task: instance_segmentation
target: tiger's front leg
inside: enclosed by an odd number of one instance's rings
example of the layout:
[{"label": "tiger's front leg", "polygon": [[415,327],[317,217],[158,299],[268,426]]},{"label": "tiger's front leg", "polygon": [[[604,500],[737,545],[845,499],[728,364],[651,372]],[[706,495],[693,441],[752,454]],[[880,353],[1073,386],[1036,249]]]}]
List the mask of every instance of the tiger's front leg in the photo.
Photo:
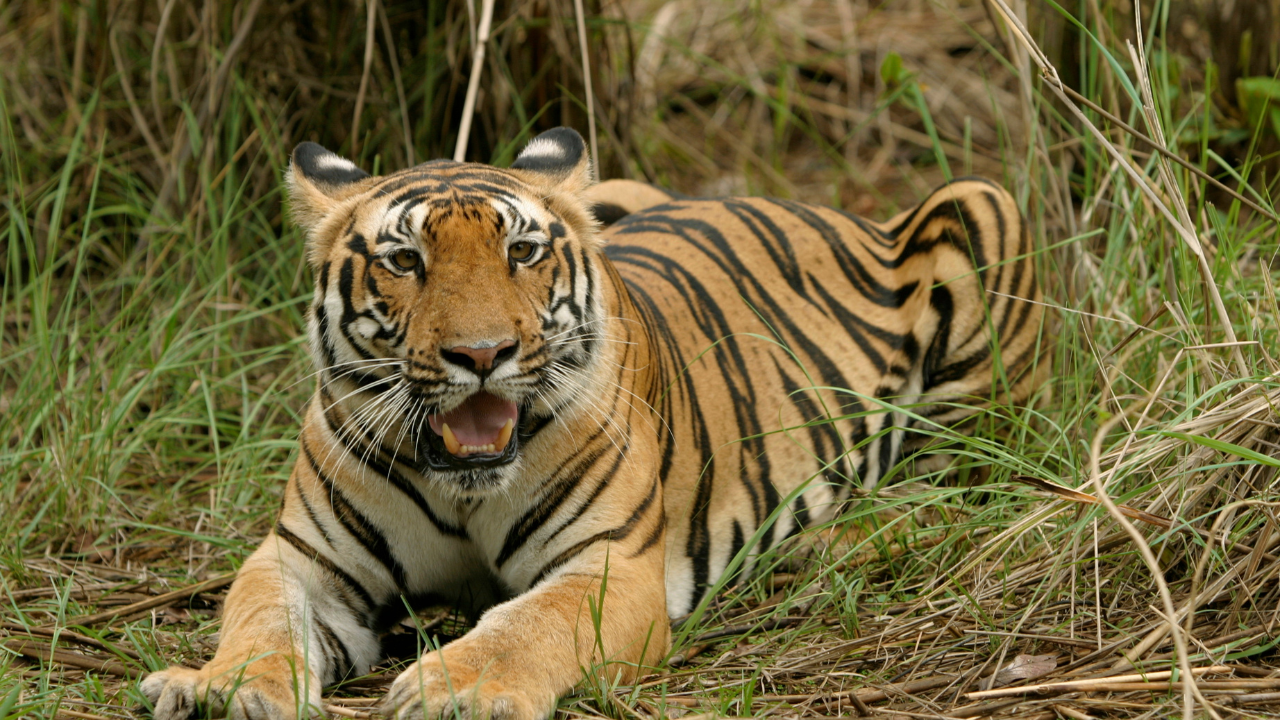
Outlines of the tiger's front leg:
[{"label": "tiger's front leg", "polygon": [[[419,659],[397,678],[383,704],[385,714],[400,719],[454,717],[455,708],[464,720],[486,718],[494,720],[533,720],[551,715],[558,699],[591,673],[611,680],[631,681],[639,669],[660,660],[669,645],[669,622],[666,615],[660,552],[651,554],[657,562],[628,563],[611,560],[605,582],[595,573],[564,572],[517,598],[489,610],[474,629],[464,637]],[[603,560],[605,543],[600,543],[599,560]]]},{"label": "tiger's front leg", "polygon": [[[507,582],[532,586],[520,595],[487,611],[470,633],[437,651],[425,655],[397,678],[383,703],[384,714],[397,720],[449,718],[507,720],[533,720],[551,715],[558,699],[589,676],[626,682],[665,656],[670,640],[664,577],[665,542],[661,488],[655,474],[630,479],[623,473],[613,476],[595,506],[558,530],[547,527],[548,537],[532,540],[530,552],[513,557]],[[589,491],[591,478],[580,483]]]},{"label": "tiger's front leg", "polygon": [[154,720],[181,720],[208,715],[257,720],[286,720],[322,715],[321,688],[354,669],[360,671],[376,660],[380,650],[377,636],[358,619],[353,603],[362,602],[322,560],[307,556],[273,531],[242,567],[227,597],[218,650],[214,658],[198,671],[178,665],[145,677],[140,689],[154,705]]}]

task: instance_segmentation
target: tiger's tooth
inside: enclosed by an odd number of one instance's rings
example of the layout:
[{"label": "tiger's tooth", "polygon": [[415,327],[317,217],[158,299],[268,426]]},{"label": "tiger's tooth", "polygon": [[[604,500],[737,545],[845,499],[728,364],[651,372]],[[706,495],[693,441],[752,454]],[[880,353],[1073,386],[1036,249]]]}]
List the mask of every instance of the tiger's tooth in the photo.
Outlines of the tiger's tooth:
[{"label": "tiger's tooth", "polygon": [[514,424],[512,419],[508,419],[500,431],[498,438],[492,445],[494,452],[502,452],[507,445],[513,432]]},{"label": "tiger's tooth", "polygon": [[451,454],[456,455],[463,450],[463,447],[456,437],[447,423],[443,423],[442,428],[442,434],[446,450]]}]

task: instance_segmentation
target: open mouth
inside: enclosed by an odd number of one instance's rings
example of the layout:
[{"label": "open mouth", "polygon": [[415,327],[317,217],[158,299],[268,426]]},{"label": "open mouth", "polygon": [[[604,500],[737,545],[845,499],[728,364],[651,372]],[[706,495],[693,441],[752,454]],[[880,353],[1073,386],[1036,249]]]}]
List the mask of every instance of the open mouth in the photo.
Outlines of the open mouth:
[{"label": "open mouth", "polygon": [[461,405],[446,413],[433,414],[427,417],[431,432],[426,433],[426,464],[433,469],[466,469],[507,464],[515,458],[518,447],[518,434],[516,430],[519,420],[519,410],[517,404],[483,391],[470,395]]}]

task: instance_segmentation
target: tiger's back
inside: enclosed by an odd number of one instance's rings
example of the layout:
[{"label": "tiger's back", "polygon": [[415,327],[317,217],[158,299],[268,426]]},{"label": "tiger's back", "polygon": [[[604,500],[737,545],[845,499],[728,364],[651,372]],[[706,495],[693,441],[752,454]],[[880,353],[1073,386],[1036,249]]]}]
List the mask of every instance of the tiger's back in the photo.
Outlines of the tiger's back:
[{"label": "tiger's back", "polygon": [[679,199],[626,216],[606,230],[606,255],[615,266],[648,333],[657,380],[651,402],[666,424],[660,435],[667,529],[667,607],[674,618],[689,612],[748,542],[751,556],[804,529],[826,521],[854,487],[872,488],[920,438],[907,431],[918,425],[941,431],[991,402],[1022,402],[1036,385],[1041,311],[1029,236],[1011,196],[985,179],[964,179],[943,187],[915,210],[876,224],[829,208],[763,198]]}]

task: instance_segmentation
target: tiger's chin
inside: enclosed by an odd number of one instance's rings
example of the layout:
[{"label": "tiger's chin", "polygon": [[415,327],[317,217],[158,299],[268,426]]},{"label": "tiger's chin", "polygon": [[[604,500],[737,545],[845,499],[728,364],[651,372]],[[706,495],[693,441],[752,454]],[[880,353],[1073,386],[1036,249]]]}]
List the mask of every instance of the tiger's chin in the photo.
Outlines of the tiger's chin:
[{"label": "tiger's chin", "polygon": [[512,483],[519,474],[521,463],[519,441],[515,434],[501,453],[471,455],[460,457],[450,453],[439,436],[427,432],[427,436],[419,441],[417,452],[420,474],[434,481],[438,488],[448,494],[463,496],[478,496],[500,491]]}]

